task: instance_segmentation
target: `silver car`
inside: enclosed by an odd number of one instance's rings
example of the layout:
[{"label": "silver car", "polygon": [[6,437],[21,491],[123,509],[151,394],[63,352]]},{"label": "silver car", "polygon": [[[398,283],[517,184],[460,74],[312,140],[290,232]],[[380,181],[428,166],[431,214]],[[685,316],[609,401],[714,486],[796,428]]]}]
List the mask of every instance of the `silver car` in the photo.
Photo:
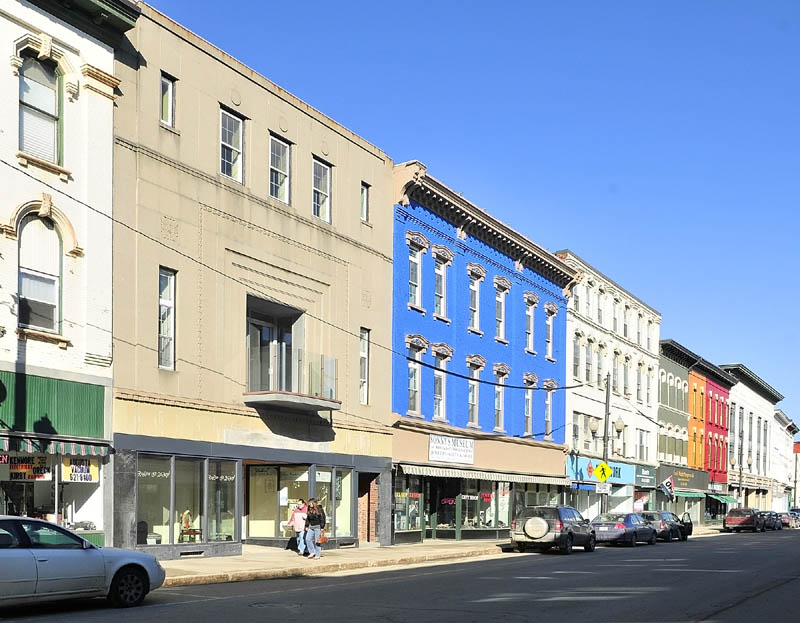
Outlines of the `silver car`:
[{"label": "silver car", "polygon": [[117,607],[129,607],[139,605],[150,591],[159,588],[165,580],[165,572],[154,556],[140,552],[96,546],[70,531],[48,522],[32,518],[0,516],[0,607],[18,603],[33,601],[106,596]]}]

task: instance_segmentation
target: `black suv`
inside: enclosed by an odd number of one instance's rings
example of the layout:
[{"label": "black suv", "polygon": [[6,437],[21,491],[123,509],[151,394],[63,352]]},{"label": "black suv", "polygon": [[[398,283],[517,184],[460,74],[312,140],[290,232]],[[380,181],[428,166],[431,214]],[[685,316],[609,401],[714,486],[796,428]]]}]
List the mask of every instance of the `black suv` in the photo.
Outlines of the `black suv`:
[{"label": "black suv", "polygon": [[583,546],[585,551],[590,552],[594,551],[596,542],[595,532],[589,521],[583,518],[577,510],[569,506],[533,506],[524,508],[511,523],[511,544],[522,552],[528,547],[541,550],[557,547],[565,554],[571,554],[574,546]]}]

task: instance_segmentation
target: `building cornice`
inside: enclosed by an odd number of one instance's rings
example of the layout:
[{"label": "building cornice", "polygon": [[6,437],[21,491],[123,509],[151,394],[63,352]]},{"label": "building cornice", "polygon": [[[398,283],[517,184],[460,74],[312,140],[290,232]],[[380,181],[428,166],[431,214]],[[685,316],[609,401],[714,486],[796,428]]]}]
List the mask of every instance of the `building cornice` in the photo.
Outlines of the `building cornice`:
[{"label": "building cornice", "polygon": [[698,361],[690,367],[690,371],[694,370],[699,372],[709,380],[729,390],[738,382],[736,378],[701,357]]},{"label": "building cornice", "polygon": [[68,2],[52,0],[28,0],[29,2],[101,41],[117,47],[121,44],[123,34],[134,27],[141,12],[138,6],[131,0],[72,0]]},{"label": "building cornice", "polygon": [[737,363],[733,364],[721,364],[719,367],[749,388],[774,404],[779,402],[784,399],[783,395],[753,372],[742,363]]}]

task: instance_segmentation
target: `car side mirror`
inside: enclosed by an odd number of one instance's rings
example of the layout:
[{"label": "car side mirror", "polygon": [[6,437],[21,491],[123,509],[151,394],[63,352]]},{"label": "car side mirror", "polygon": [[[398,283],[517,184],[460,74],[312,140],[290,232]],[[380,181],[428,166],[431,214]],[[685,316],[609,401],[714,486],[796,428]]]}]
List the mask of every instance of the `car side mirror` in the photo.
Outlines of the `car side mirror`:
[{"label": "car side mirror", "polygon": [[93,544],[86,540],[82,540],[82,549],[86,550],[89,549],[94,549],[95,547]]},{"label": "car side mirror", "polygon": [[591,524],[591,521],[588,519],[584,519],[584,524],[589,525]]}]

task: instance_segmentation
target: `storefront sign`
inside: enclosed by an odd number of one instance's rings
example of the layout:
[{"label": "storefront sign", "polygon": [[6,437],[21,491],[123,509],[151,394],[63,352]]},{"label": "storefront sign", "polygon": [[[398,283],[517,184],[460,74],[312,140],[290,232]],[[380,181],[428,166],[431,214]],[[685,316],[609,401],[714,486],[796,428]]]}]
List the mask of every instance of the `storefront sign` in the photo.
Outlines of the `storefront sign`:
[{"label": "storefront sign", "polygon": [[678,467],[663,465],[657,469],[656,482],[662,482],[672,476],[675,490],[685,489],[707,490],[709,482],[707,472],[686,467]]},{"label": "storefront sign", "polygon": [[711,491],[718,492],[722,492],[724,489],[723,484],[714,482],[715,483],[709,483],[708,489]]},{"label": "storefront sign", "polygon": [[466,464],[470,465],[474,463],[474,440],[470,439],[431,434],[429,437],[429,460],[442,462]]},{"label": "storefront sign", "polygon": [[[593,477],[595,468],[603,462],[598,459],[593,459],[577,456],[571,456],[568,460],[568,473],[570,478],[575,481],[596,481],[597,479]],[[607,463],[611,470],[611,475],[607,478],[606,482],[617,484],[633,484],[635,481],[635,465],[607,461]]]},{"label": "storefront sign", "polygon": [[11,458],[7,455],[0,454],[0,465],[7,465],[9,462],[9,458]]},{"label": "storefront sign", "polygon": [[99,461],[95,459],[75,458],[64,457],[62,461],[62,478],[63,482],[89,483],[99,483]]},{"label": "storefront sign", "polygon": [[7,456],[7,461],[4,463],[0,463],[0,481],[14,481],[18,482],[31,481],[48,481],[52,480],[52,468],[50,462],[50,457],[46,455],[20,455],[18,456]]},{"label": "storefront sign", "polygon": [[637,465],[635,471],[635,484],[637,487],[650,488],[654,488],[656,485],[656,469],[652,467]]}]

